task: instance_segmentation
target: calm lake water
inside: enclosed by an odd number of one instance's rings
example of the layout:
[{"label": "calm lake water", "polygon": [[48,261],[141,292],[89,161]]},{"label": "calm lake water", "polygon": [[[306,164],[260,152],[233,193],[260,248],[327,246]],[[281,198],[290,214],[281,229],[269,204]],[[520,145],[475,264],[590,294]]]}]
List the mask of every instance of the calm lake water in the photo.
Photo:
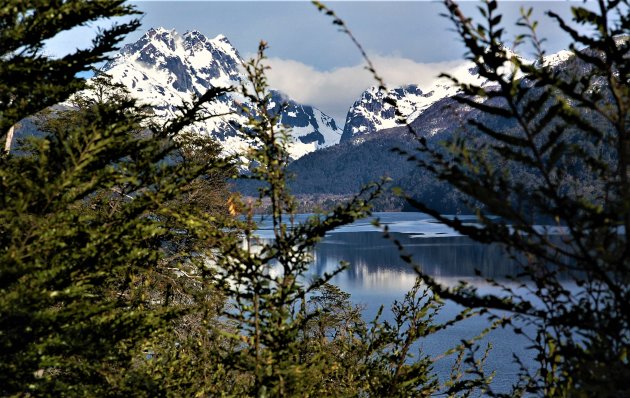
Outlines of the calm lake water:
[{"label": "calm lake water", "polygon": [[[332,282],[350,294],[353,302],[364,306],[364,319],[371,321],[382,304],[387,309],[396,300],[402,300],[406,292],[413,287],[417,273],[399,257],[399,253],[394,244],[385,238],[380,230],[372,226],[370,218],[337,229],[328,235],[315,249],[312,272],[319,275],[335,270],[341,261],[349,262],[349,269],[335,277]],[[518,274],[518,265],[508,258],[499,246],[479,244],[457,234],[449,228],[432,220],[429,216],[421,213],[375,213],[383,225],[388,225],[393,237],[401,242],[424,272],[446,285],[454,285],[463,279],[478,287],[481,292],[493,290],[483,279],[475,276],[475,269],[481,270],[485,276],[501,279],[507,275]],[[491,332],[481,343],[491,342],[493,347],[486,365],[487,370],[496,371],[493,387],[498,391],[506,392],[517,379],[518,367],[513,360],[513,355],[517,354],[531,370],[535,365],[531,354],[526,348],[528,342],[523,336],[517,335],[508,329],[498,329]],[[489,321],[483,317],[476,317],[459,323],[419,343],[422,350],[432,356],[438,356],[462,340],[474,337],[489,325]],[[448,301],[441,311],[439,321],[454,317],[462,307]],[[453,358],[436,361],[435,368],[442,377],[448,377]],[[263,222],[259,231],[261,238],[272,238],[272,232],[269,225]],[[297,220],[304,219],[307,215],[300,215]],[[384,315],[386,319],[389,314],[385,311]]]}]

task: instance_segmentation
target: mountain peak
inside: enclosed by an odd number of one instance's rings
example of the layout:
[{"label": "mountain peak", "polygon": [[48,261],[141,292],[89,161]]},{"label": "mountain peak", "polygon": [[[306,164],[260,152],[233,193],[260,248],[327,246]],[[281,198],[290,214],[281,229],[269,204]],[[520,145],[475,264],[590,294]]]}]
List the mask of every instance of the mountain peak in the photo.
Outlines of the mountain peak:
[{"label": "mountain peak", "polygon": [[163,27],[152,27],[147,31],[146,35],[151,36],[152,36],[156,34],[171,34],[171,35],[176,33],[175,29],[170,29],[170,30]]},{"label": "mountain peak", "polygon": [[169,42],[174,40],[178,34],[174,29],[170,30],[162,27],[156,28],[150,28],[145,35],[148,38],[161,40],[165,42]]},{"label": "mountain peak", "polygon": [[185,42],[189,42],[193,43],[200,42],[204,42],[204,43],[208,41],[208,38],[198,30],[190,30],[185,32],[182,36]]},{"label": "mountain peak", "polygon": [[230,43],[228,39],[225,35],[221,34],[219,34],[212,40],[215,41],[219,41],[227,43]]},{"label": "mountain peak", "polygon": [[[181,35],[174,30],[158,27],[149,29],[137,42],[127,45],[103,69],[117,82],[124,84],[141,102],[152,105],[157,117],[171,118],[178,112],[177,105],[195,95],[199,96],[212,87],[223,87],[238,86],[246,80],[241,68],[242,60],[226,36],[220,34],[211,39],[196,30],[190,30]],[[341,133],[332,119],[315,108],[299,104],[278,93],[273,92],[284,124],[292,126],[294,141],[290,151],[292,157],[297,158],[320,147],[337,144]],[[241,103],[247,100],[235,93],[229,93],[207,105],[208,115],[226,115],[222,117],[215,117],[191,127],[192,131],[213,136],[221,142],[227,153],[236,153],[248,145],[238,135],[236,129],[248,121],[241,113]],[[288,102],[288,108],[280,109],[279,102]]]},{"label": "mountain peak", "polygon": [[[361,96],[353,105],[348,112],[341,141],[345,142],[350,141],[357,137],[372,133],[377,131],[395,127],[400,125],[397,111],[405,118],[410,117],[416,112],[427,107],[430,103],[435,102],[432,91],[425,94],[417,84],[408,84],[399,87],[395,87],[387,90],[381,90],[377,87],[372,87],[363,92]],[[392,101],[396,102],[396,107],[392,105]]]}]

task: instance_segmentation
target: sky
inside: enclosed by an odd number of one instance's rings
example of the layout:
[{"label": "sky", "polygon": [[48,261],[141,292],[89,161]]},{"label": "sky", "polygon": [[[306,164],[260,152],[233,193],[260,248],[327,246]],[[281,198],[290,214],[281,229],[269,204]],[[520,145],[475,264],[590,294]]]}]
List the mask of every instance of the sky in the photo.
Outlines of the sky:
[{"label": "sky", "polygon": [[[347,36],[339,32],[330,18],[319,12],[309,1],[138,1],[132,2],[143,12],[141,28],[127,37],[126,43],[135,41],[151,27],[162,27],[183,33],[188,30],[198,30],[210,38],[224,33],[244,58],[250,57],[256,50],[260,39],[269,42],[268,65],[272,67],[268,75],[271,86],[284,92],[299,102],[314,105],[343,124],[347,110],[366,88],[374,84],[370,75],[364,68],[364,63],[359,52]],[[452,28],[452,23],[442,15],[446,9],[441,2],[418,1],[333,1],[325,3],[343,19],[363,46],[388,84],[393,86],[413,83],[427,86],[440,72],[447,70],[465,57],[465,50]],[[571,1],[505,1],[498,4],[509,39],[524,31],[515,25],[522,7],[533,7],[534,17],[540,21],[538,34],[547,39],[546,48],[549,54],[567,48],[570,39],[543,13],[549,9],[569,18]],[[87,46],[92,33],[99,23],[63,34],[51,42],[47,51],[57,53]],[[465,15],[479,17],[476,9],[481,3],[473,1],[460,2]],[[532,49],[522,48],[522,56],[531,57]]]}]

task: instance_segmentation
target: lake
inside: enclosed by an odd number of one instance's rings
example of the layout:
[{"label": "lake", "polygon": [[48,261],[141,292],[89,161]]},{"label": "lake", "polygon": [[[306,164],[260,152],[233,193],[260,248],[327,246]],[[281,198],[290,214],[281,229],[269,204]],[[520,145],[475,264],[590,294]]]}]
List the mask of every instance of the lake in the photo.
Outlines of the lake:
[{"label": "lake", "polygon": [[[398,250],[392,242],[384,238],[381,230],[373,226],[369,218],[337,229],[330,233],[316,247],[313,254],[312,273],[318,275],[335,270],[341,261],[349,262],[348,269],[335,277],[331,282],[350,294],[354,303],[364,306],[364,319],[368,321],[374,317],[381,305],[387,309],[396,300],[402,300],[406,292],[413,287],[417,273],[400,258]],[[482,292],[495,290],[482,278],[476,276],[475,269],[479,270],[486,276],[499,279],[518,273],[518,265],[506,256],[500,246],[479,244],[420,213],[375,213],[374,217],[379,218],[382,225],[387,225],[393,237],[401,242],[423,271],[442,283],[451,286],[463,280],[473,284]],[[497,371],[492,387],[501,392],[506,392],[518,378],[519,367],[513,362],[513,354],[518,355],[530,369],[534,369],[533,354],[525,349],[529,342],[522,336],[514,334],[510,329],[498,329],[491,332],[482,342],[491,342],[493,347],[486,365],[487,370]],[[438,356],[462,340],[474,337],[489,325],[489,321],[483,317],[476,317],[459,323],[420,342],[420,349],[432,356]],[[454,317],[462,307],[452,302],[446,302],[438,320],[445,320]],[[448,377],[453,358],[436,361],[435,368],[441,377]],[[263,220],[257,233],[263,238],[273,237],[271,226]],[[308,215],[298,215],[297,220],[305,219]],[[389,316],[386,310],[383,316]]]}]

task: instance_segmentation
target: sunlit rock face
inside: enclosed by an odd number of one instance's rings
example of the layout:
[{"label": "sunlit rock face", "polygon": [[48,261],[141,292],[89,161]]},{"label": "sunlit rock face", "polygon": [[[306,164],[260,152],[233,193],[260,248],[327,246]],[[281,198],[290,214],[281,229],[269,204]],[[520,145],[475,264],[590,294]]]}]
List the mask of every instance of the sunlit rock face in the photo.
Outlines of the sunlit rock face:
[{"label": "sunlit rock face", "polygon": [[[242,58],[226,37],[221,35],[211,39],[196,31],[189,31],[182,34],[162,28],[152,28],[136,42],[125,46],[104,68],[104,72],[112,75],[114,81],[124,84],[140,102],[152,105],[157,117],[170,118],[176,114],[182,101],[190,101],[194,95],[199,96],[212,87],[239,87],[247,82],[241,68]],[[279,91],[272,91],[272,111],[280,113],[280,122],[291,128],[292,141],[289,151],[292,158],[296,159],[312,151],[338,143],[342,132],[333,119],[312,106],[297,103]],[[226,153],[238,153],[250,146],[236,132],[248,120],[242,113],[242,107],[251,105],[247,99],[235,92],[230,92],[209,104],[204,111],[209,115],[220,115],[191,127],[194,132],[215,137],[222,145]]]},{"label": "sunlit rock face", "polygon": [[[422,87],[416,84],[410,84],[385,90],[380,90],[376,87],[372,87],[363,92],[361,96],[350,108],[347,115],[341,142],[350,142],[361,143],[366,135],[401,126],[405,123],[409,123],[421,116],[423,112],[439,101],[457,95],[458,89],[451,80],[444,78],[436,78],[432,83]],[[478,84],[482,84],[486,81],[478,75],[473,63],[468,61],[463,61],[458,65],[446,71],[461,82]],[[409,80],[414,80],[412,75]]]}]

